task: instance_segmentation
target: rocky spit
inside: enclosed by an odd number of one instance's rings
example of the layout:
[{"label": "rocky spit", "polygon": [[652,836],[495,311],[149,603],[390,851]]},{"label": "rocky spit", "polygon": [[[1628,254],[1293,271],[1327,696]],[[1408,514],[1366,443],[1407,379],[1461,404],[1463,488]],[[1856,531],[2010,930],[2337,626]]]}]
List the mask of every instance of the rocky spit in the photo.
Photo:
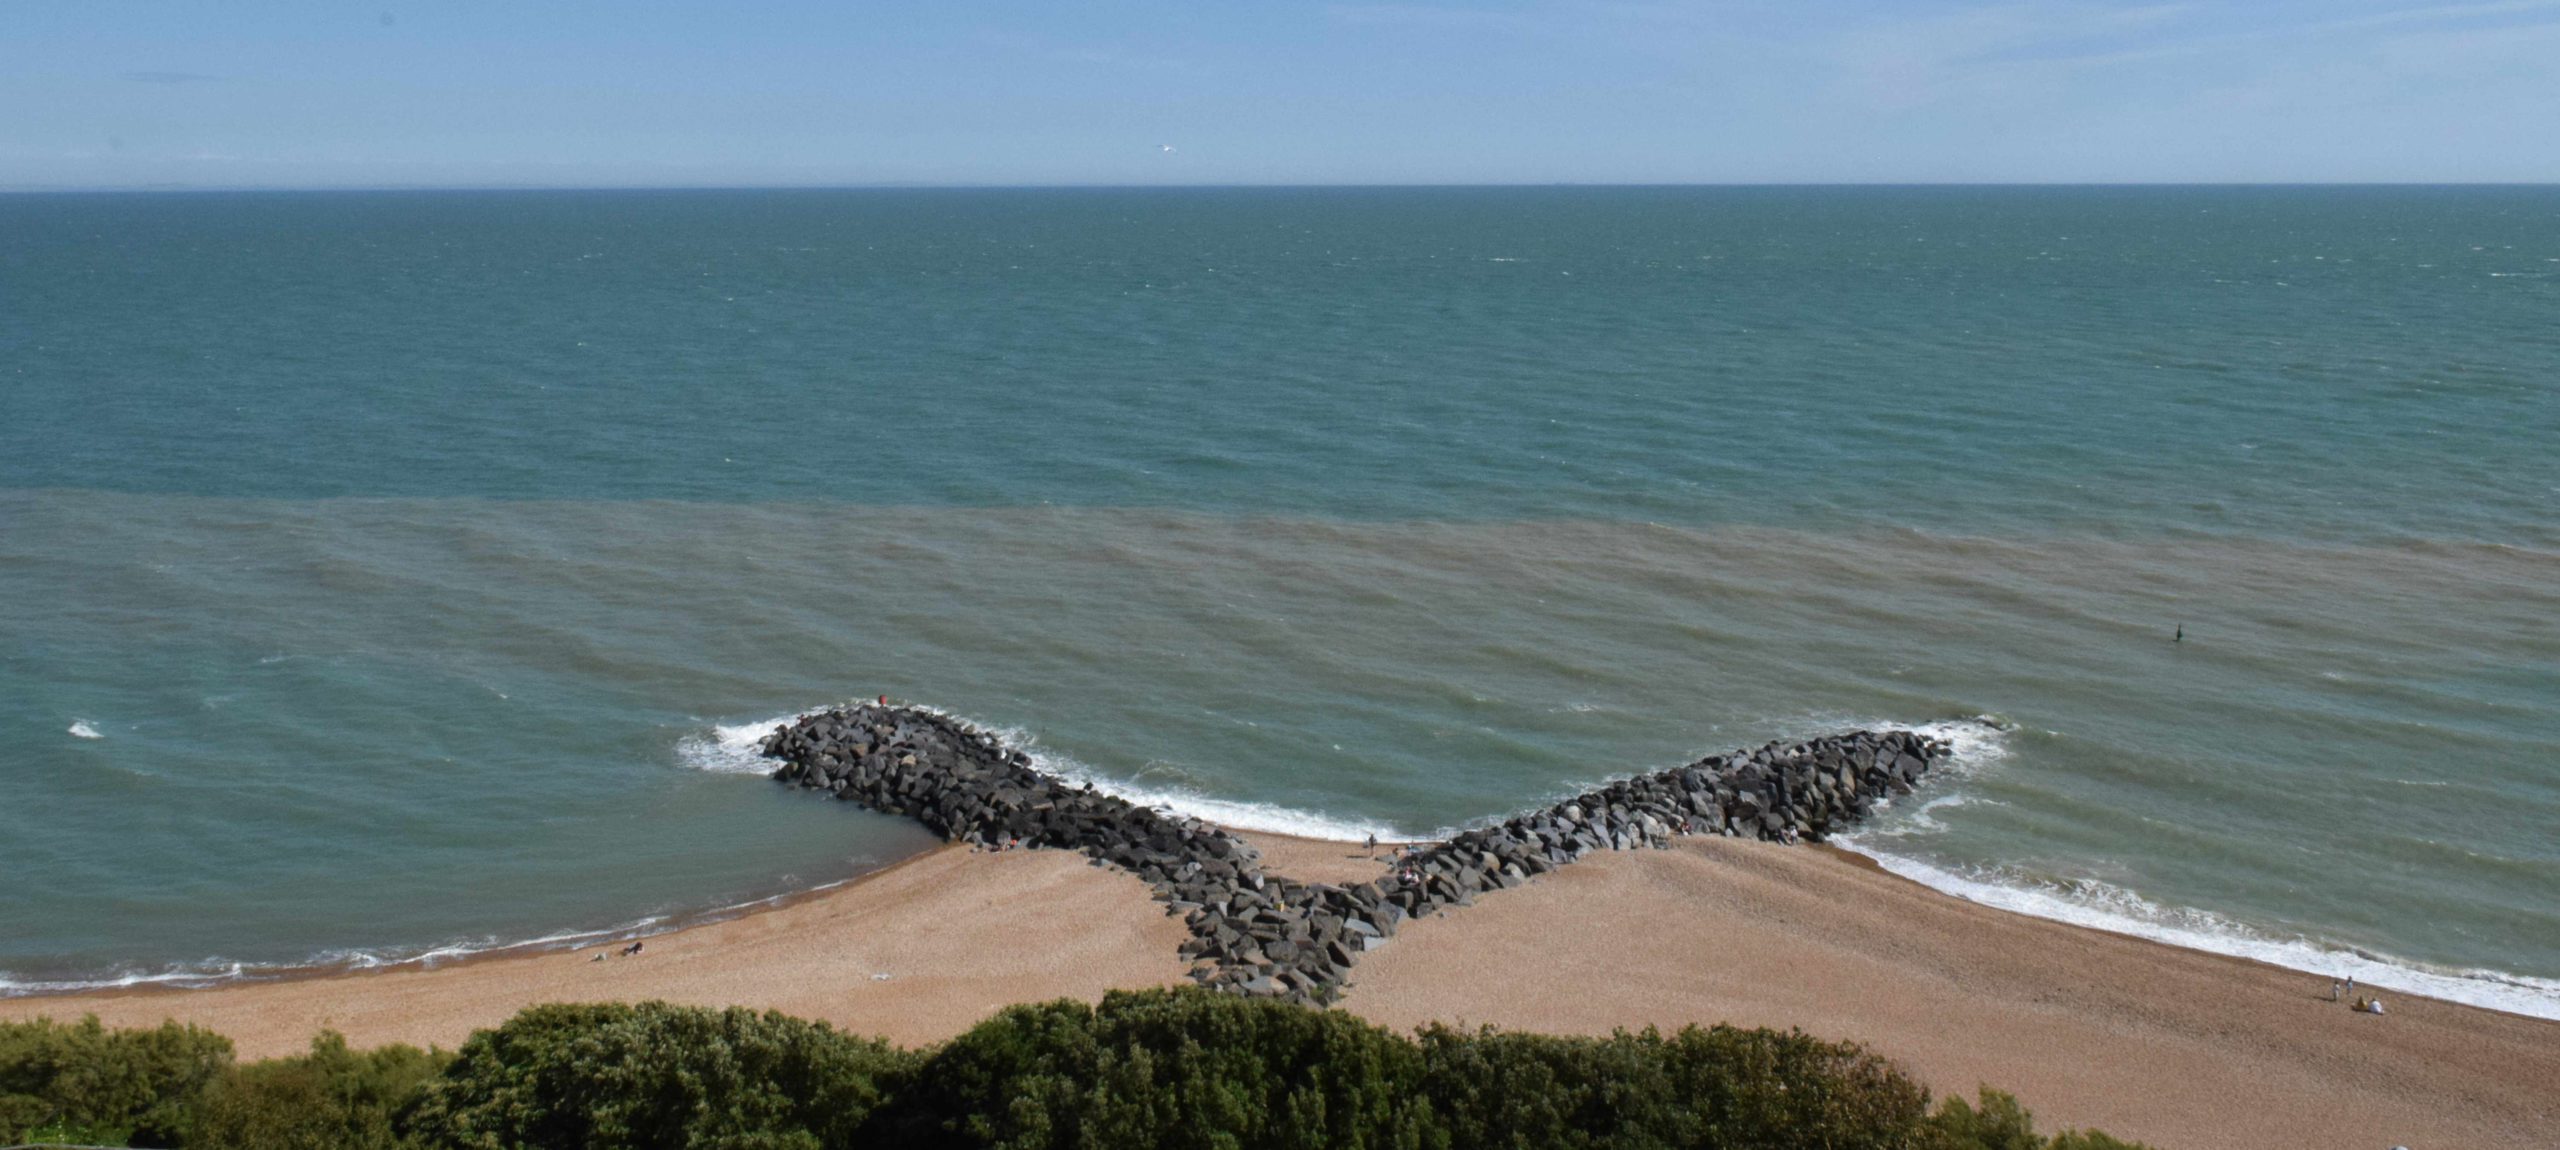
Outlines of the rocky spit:
[{"label": "rocky spit", "polygon": [[1385,944],[1406,920],[1470,905],[1482,893],[1517,886],[1594,851],[1665,847],[1680,834],[1715,834],[1775,841],[1818,840],[1864,818],[1883,797],[1905,794],[1952,749],[1947,742],[1907,731],[1861,731],[1704,758],[1682,767],[1629,779],[1433,843],[1398,846],[1376,879],[1348,886],[1300,882],[1266,872],[1246,841],[1208,822],[1147,807],[1048,775],[989,732],[920,708],[863,704],[814,713],[779,727],[759,743],[764,755],[781,760],[773,778],[918,821],[945,839],[984,848],[1072,849],[1141,877],[1192,932],[1183,949],[1195,981],[1232,992],[1323,1004],[1342,993],[1361,954]]}]

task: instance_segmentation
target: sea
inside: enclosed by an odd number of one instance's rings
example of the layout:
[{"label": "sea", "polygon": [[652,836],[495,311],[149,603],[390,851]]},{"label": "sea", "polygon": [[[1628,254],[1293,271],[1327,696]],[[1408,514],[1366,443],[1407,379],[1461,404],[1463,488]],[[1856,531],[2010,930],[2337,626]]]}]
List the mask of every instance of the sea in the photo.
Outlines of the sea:
[{"label": "sea", "polygon": [[1703,754],[1853,727],[1922,727],[1957,741],[1955,762],[1844,842],[1905,877],[1993,906],[2173,943],[2529,1015],[2560,1013],[2560,188],[1557,188],[148,192],[0,196],[0,993],[234,980],[621,938],[847,881],[929,846],[920,828],[768,783],[752,740],[795,713],[882,694],[1001,729],[1067,776],[1240,826],[1338,838],[1426,836]]}]

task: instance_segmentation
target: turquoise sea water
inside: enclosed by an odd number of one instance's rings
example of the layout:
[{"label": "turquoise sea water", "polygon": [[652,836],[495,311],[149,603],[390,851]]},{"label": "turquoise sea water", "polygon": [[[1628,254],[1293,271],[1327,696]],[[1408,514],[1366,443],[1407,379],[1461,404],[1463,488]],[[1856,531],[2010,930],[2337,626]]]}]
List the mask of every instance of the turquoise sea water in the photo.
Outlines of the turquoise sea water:
[{"label": "turquoise sea water", "polygon": [[1901,872],[1987,902],[2532,1013],[2560,1016],[2560,194],[2560,189],[1418,189],[133,195],[0,197],[0,986],[19,990],[437,956],[504,943],[624,931],[848,877],[923,846],[921,831],[762,783],[744,743],[781,715],[884,691],[1016,731],[1059,769],[1246,824],[1324,833],[1429,832],[1698,753],[1850,724],[1940,725],[1964,746],[1957,769],[1855,840]]}]

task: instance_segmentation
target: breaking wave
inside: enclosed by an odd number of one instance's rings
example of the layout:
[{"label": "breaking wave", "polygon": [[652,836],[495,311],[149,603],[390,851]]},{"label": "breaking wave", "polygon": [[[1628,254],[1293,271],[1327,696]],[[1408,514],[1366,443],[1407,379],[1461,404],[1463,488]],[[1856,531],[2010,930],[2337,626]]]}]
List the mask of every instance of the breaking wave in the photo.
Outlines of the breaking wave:
[{"label": "breaking wave", "polygon": [[1850,836],[1837,843],[1871,858],[1888,871],[1941,892],[1998,909],[2144,939],[2182,948],[2249,959],[2322,977],[2355,979],[2357,983],[2404,991],[2436,999],[2535,1017],[2560,1020],[2560,982],[2486,970],[2442,969],[2304,936],[2283,937],[2200,909],[2159,904],[2130,889],[2097,880],[2041,878],[2008,868],[1952,869],[1875,848],[1864,836]]},{"label": "breaking wave", "polygon": [[[1178,781],[1151,782],[1114,777],[1068,755],[1042,747],[1035,733],[1020,728],[988,724],[930,706],[902,703],[915,709],[951,718],[1000,737],[1008,747],[1023,751],[1042,772],[1141,805],[1203,819],[1231,828],[1326,841],[1358,842],[1371,835],[1387,841],[1410,841],[1431,836],[1413,836],[1383,821],[1342,816],[1263,802],[1215,797]],[[827,709],[817,708],[768,720],[735,725],[718,725],[679,741],[677,752],[681,762],[697,770],[737,774],[769,774],[775,763],[761,755],[756,743],[779,726]]]}]

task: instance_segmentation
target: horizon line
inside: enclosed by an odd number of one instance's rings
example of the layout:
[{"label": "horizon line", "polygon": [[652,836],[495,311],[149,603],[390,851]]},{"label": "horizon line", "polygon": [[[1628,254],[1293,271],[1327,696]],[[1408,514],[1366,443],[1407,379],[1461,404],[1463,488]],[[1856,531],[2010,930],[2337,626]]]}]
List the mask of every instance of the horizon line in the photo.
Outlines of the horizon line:
[{"label": "horizon line", "polygon": [[2560,180],[2229,180],[1985,180],[1735,181],[1282,182],[1190,183],[1065,182],[984,183],[912,181],[773,183],[643,183],[181,184],[0,184],[0,195],[229,194],[257,193],[510,192],[974,191],[1239,191],[1262,190],[1515,190],[1569,188],[1596,189],[2253,189],[2383,189],[2560,188]]}]

